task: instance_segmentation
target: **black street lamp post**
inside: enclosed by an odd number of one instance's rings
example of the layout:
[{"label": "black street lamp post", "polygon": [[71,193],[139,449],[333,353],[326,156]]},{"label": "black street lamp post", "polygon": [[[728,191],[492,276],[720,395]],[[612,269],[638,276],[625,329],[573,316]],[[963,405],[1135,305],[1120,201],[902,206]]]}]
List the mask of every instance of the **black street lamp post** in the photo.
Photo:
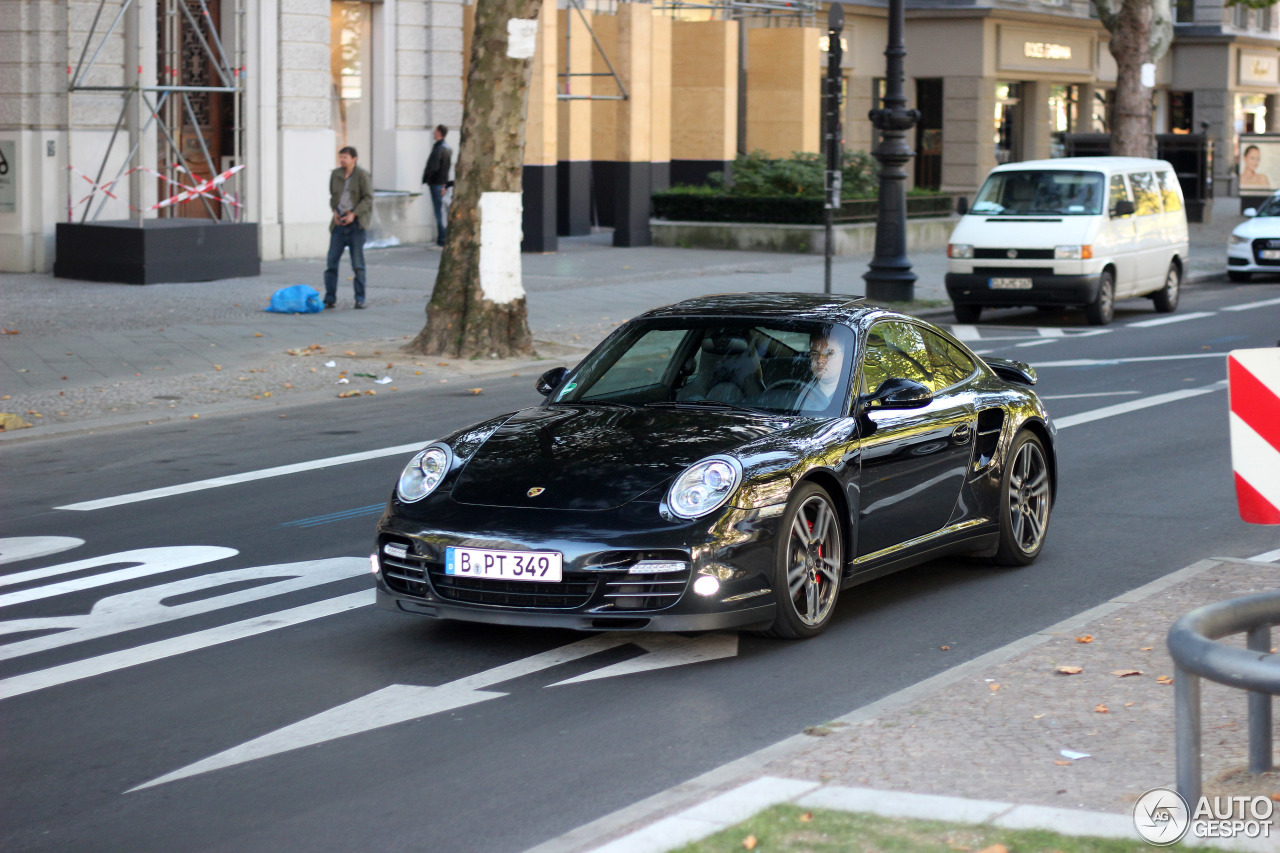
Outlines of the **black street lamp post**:
[{"label": "black street lamp post", "polygon": [[907,109],[904,88],[904,58],[906,54],[903,37],[906,0],[889,0],[885,90],[882,107],[871,111],[869,117],[874,126],[881,131],[881,141],[872,154],[880,165],[878,208],[874,256],[864,277],[867,297],[877,301],[908,302],[913,300],[916,275],[912,272],[906,249],[906,166],[915,154],[906,141],[906,132],[915,126],[919,118],[918,110]]},{"label": "black street lamp post", "polygon": [[831,281],[833,248],[833,214],[841,207],[842,165],[841,123],[840,119],[842,76],[842,33],[844,25],[844,13],[842,3],[836,2],[830,5],[828,21],[828,65],[825,88],[823,123],[824,147],[826,158],[824,212],[825,247],[824,252],[824,293],[832,293]]}]

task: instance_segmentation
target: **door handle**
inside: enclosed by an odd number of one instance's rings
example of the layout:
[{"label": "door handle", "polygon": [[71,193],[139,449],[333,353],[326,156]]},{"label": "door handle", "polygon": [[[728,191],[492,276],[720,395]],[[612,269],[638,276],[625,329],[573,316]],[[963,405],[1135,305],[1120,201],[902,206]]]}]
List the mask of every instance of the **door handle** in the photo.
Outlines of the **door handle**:
[{"label": "door handle", "polygon": [[954,443],[958,445],[963,445],[968,443],[972,437],[972,428],[970,424],[965,423],[956,427],[952,432],[951,437]]}]

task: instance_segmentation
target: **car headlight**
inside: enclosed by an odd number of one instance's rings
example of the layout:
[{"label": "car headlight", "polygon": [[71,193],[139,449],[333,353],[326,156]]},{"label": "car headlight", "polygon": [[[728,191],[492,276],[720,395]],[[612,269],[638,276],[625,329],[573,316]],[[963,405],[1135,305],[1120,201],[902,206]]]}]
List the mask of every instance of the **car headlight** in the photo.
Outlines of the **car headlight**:
[{"label": "car headlight", "polygon": [[947,257],[954,259],[973,259],[973,246],[969,244],[948,244],[947,251]]},{"label": "car headlight", "polygon": [[1238,245],[1250,242],[1248,237],[1232,233],[1229,238],[1229,243],[1232,245]]},{"label": "car headlight", "polygon": [[1056,260],[1076,260],[1089,259],[1093,258],[1091,245],[1068,245],[1066,246],[1056,246],[1054,256]]},{"label": "car headlight", "polygon": [[411,503],[422,499],[432,492],[441,482],[451,467],[452,453],[446,445],[431,445],[414,456],[406,466],[397,483],[397,493],[402,501]]},{"label": "car headlight", "polygon": [[741,480],[741,465],[736,459],[726,456],[712,456],[695,463],[677,477],[670,489],[667,503],[672,513],[681,518],[692,519],[705,515],[721,507],[733,493]]}]

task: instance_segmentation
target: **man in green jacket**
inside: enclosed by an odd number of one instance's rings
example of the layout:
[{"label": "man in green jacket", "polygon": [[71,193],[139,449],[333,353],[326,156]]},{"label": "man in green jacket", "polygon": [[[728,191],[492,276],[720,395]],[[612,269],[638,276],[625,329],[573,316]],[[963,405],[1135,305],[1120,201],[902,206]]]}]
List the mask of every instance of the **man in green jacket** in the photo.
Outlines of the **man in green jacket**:
[{"label": "man in green jacket", "polygon": [[366,229],[372,214],[373,196],[372,183],[368,172],[358,167],[356,148],[346,145],[338,153],[339,167],[331,172],[330,183],[331,208],[333,215],[330,225],[331,236],[324,279],[325,289],[324,305],[326,309],[335,307],[337,295],[337,272],[344,248],[348,248],[354,275],[355,309],[365,309],[365,265],[363,251]]}]

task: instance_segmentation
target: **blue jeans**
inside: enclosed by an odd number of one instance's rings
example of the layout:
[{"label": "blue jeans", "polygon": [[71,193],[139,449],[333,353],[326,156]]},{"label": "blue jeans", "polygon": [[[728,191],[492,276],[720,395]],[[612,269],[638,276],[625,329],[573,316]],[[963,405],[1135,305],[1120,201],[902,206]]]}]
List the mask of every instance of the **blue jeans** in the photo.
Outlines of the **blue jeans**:
[{"label": "blue jeans", "polygon": [[428,185],[430,195],[437,224],[437,245],[441,246],[445,244],[447,229],[447,222],[444,217],[443,198],[446,189],[446,185]]},{"label": "blue jeans", "polygon": [[332,231],[324,276],[325,294],[324,300],[326,304],[335,304],[337,295],[337,281],[339,264],[345,247],[350,250],[350,260],[354,275],[354,293],[356,303],[365,302],[365,264],[363,251],[365,240],[365,231],[359,227],[357,220],[347,225],[336,225]]}]

